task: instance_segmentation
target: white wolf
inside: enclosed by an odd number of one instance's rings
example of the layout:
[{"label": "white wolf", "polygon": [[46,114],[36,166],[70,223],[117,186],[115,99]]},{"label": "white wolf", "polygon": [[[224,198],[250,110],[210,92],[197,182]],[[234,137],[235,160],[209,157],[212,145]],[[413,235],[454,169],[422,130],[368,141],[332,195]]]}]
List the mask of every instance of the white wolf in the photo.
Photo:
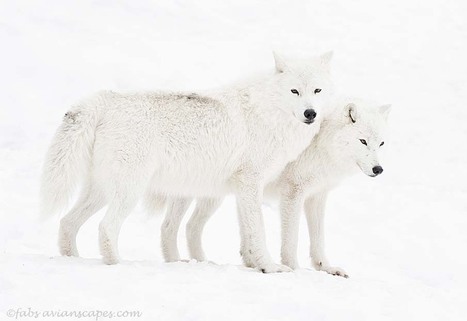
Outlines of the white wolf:
[{"label": "white wolf", "polygon": [[[383,170],[378,161],[378,151],[384,143],[387,116],[390,110],[390,105],[379,106],[357,99],[340,99],[339,105],[329,118],[323,120],[320,131],[305,151],[294,161],[288,165],[277,180],[267,185],[265,195],[280,199],[280,207],[282,223],[282,244],[281,255],[283,264],[294,269],[298,267],[296,255],[300,212],[304,206],[309,229],[311,264],[318,270],[325,271],[331,274],[347,277],[346,273],[340,268],[331,266],[324,252],[324,212],[327,194],[343,179],[359,169],[367,175],[373,177],[381,174]],[[201,261],[206,259],[202,248],[201,237],[205,224],[221,203],[221,199],[204,198],[199,200],[194,212],[187,225],[186,235],[191,258]],[[166,217],[162,227],[162,249],[166,261],[179,260],[176,240],[179,223],[192,199],[180,199],[169,199]],[[255,266],[254,261],[249,259],[248,253],[242,247],[241,252],[249,265]]]},{"label": "white wolf", "polygon": [[265,244],[261,210],[262,196],[265,183],[277,177],[286,165],[304,150],[318,131],[321,120],[326,113],[325,100],[334,91],[330,78],[329,62],[332,53],[309,59],[287,60],[275,54],[276,71],[261,78],[221,90],[199,94],[169,93],[154,93],[120,94],[112,92],[102,92],[74,107],[66,114],[48,152],[43,174],[41,192],[44,212],[51,213],[64,208],[76,185],[82,183],[80,198],[71,210],[61,221],[59,235],[60,252],[64,255],[77,255],[76,235],[81,225],[102,207],[109,204],[106,214],[99,227],[100,251],[106,264],[113,264],[119,261],[117,244],[119,231],[124,220],[144,193],[191,197],[221,197],[231,192],[236,196],[242,240],[256,267],[266,272],[289,271],[287,267],[273,263]]}]

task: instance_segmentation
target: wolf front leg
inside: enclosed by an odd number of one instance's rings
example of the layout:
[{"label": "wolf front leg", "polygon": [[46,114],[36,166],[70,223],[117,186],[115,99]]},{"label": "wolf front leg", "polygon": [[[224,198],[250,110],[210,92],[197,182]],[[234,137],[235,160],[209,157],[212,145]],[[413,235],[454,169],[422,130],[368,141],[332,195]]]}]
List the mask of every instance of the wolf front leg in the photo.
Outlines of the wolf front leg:
[{"label": "wolf front leg", "polygon": [[309,197],[306,199],[304,208],[308,225],[310,241],[310,253],[312,264],[317,271],[324,271],[330,274],[348,278],[348,274],[341,268],[331,266],[325,254],[324,247],[325,238],[324,233],[324,221],[325,207],[327,196],[327,192],[323,192]]},{"label": "wolf front leg", "polygon": [[282,195],[280,203],[281,225],[282,244],[281,249],[281,254],[282,264],[286,265],[293,269],[299,268],[297,257],[298,237],[300,216],[303,205],[303,197],[301,191],[295,187],[291,187]]},{"label": "wolf front leg", "polygon": [[258,180],[251,184],[242,184],[237,195],[237,208],[238,212],[241,238],[242,257],[248,252],[248,257],[247,261],[252,260],[254,262],[244,262],[248,264],[254,264],[258,269],[264,273],[285,272],[291,271],[290,268],[273,262],[267,249],[265,241],[265,234],[261,208],[263,189],[261,185],[257,184]]}]

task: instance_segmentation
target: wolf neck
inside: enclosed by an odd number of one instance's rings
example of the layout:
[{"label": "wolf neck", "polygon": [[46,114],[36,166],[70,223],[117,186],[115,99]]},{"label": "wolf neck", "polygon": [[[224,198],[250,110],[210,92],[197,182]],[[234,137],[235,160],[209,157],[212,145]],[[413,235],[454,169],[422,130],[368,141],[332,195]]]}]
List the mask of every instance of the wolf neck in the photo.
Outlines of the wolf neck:
[{"label": "wolf neck", "polygon": [[256,113],[264,112],[268,112],[267,117],[271,118],[271,113],[292,118],[292,115],[286,115],[280,108],[279,102],[277,98],[277,85],[275,75],[271,73],[268,73],[249,78],[250,79],[241,81],[229,86],[221,88],[211,93],[214,95],[228,103],[237,102],[241,107],[247,111],[251,110]]},{"label": "wolf neck", "polygon": [[238,90],[242,92],[248,91],[250,98],[250,102],[258,108],[262,110],[267,110],[271,112],[277,111],[279,113],[284,113],[280,108],[278,99],[277,84],[274,80],[274,75],[268,75],[270,76],[265,76],[242,86],[238,86]]},{"label": "wolf neck", "polygon": [[340,147],[335,145],[335,137],[345,125],[339,118],[335,118],[331,117],[322,121],[320,131],[315,137],[313,141],[306,149],[300,158],[301,158],[303,162],[308,162],[313,159],[314,167],[327,168],[332,169],[327,173],[330,175],[342,176],[342,178],[353,173],[357,169],[351,163],[351,161],[342,158]]}]

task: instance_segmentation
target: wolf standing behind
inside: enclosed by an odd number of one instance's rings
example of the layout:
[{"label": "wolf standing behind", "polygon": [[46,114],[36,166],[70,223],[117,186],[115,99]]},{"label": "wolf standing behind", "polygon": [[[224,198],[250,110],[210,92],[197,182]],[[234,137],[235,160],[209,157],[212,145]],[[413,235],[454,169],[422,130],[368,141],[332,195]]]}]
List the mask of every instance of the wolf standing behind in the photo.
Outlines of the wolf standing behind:
[{"label": "wolf standing behind", "polygon": [[320,121],[326,113],[325,100],[332,92],[329,65],[331,53],[311,59],[287,61],[276,55],[276,72],[245,84],[203,94],[155,93],[120,94],[111,92],[102,92],[72,108],[66,115],[52,142],[44,167],[41,190],[43,211],[49,214],[64,208],[77,185],[82,184],[80,197],[75,205],[61,221],[59,236],[60,251],[64,255],[77,255],[76,235],[81,225],[101,208],[108,204],[108,209],[99,227],[100,251],[106,264],[116,264],[119,259],[117,244],[119,231],[124,221],[144,193],[191,197],[220,197],[232,192],[236,197],[242,244],[242,248],[246,249],[253,264],[264,272],[289,271],[287,267],[274,263],[266,248],[261,208],[264,185],[278,176],[285,166],[305,149],[319,129]]}]

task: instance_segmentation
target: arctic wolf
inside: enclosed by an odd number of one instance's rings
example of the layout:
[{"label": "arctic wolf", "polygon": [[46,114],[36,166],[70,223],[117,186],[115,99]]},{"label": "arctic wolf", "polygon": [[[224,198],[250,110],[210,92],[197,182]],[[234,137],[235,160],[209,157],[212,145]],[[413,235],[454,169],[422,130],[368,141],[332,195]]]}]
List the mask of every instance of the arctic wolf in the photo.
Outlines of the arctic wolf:
[{"label": "arctic wolf", "polygon": [[[378,153],[384,142],[387,116],[390,110],[390,105],[379,106],[356,99],[339,99],[338,106],[329,118],[323,120],[320,131],[311,143],[299,157],[288,165],[277,180],[267,185],[265,195],[280,199],[280,208],[282,223],[282,244],[281,255],[283,264],[293,269],[298,267],[296,254],[297,248],[299,218],[302,208],[304,207],[309,229],[311,264],[318,270],[325,271],[331,274],[348,277],[343,269],[331,266],[324,252],[324,214],[327,195],[339,182],[359,169],[368,176],[375,177],[384,172],[378,160]],[[206,260],[201,242],[201,236],[205,224],[222,202],[219,198],[200,198],[194,212],[187,225],[187,240],[191,258],[201,261]],[[170,199],[165,220],[162,226],[162,249],[166,261],[179,260],[176,238],[180,222],[192,199]],[[241,252],[248,265],[255,266],[254,259],[249,257],[247,249],[242,246]]]},{"label": "arctic wolf", "polygon": [[48,152],[43,174],[41,193],[45,212],[50,214],[65,207],[76,185],[82,185],[80,198],[71,210],[60,222],[59,244],[62,255],[77,255],[76,235],[81,225],[98,210],[108,204],[108,209],[99,227],[100,251],[106,264],[116,264],[119,259],[117,244],[119,232],[124,220],[144,193],[192,197],[220,197],[233,192],[237,200],[242,241],[256,267],[266,272],[289,271],[287,267],[273,263],[265,244],[261,210],[262,195],[265,183],[277,177],[286,165],[305,149],[319,129],[321,120],[326,113],[326,99],[332,92],[329,63],[331,52],[321,56],[303,60],[287,60],[275,54],[276,69],[274,73],[243,84],[205,93],[147,93],[125,94],[103,91],[67,111]]}]

